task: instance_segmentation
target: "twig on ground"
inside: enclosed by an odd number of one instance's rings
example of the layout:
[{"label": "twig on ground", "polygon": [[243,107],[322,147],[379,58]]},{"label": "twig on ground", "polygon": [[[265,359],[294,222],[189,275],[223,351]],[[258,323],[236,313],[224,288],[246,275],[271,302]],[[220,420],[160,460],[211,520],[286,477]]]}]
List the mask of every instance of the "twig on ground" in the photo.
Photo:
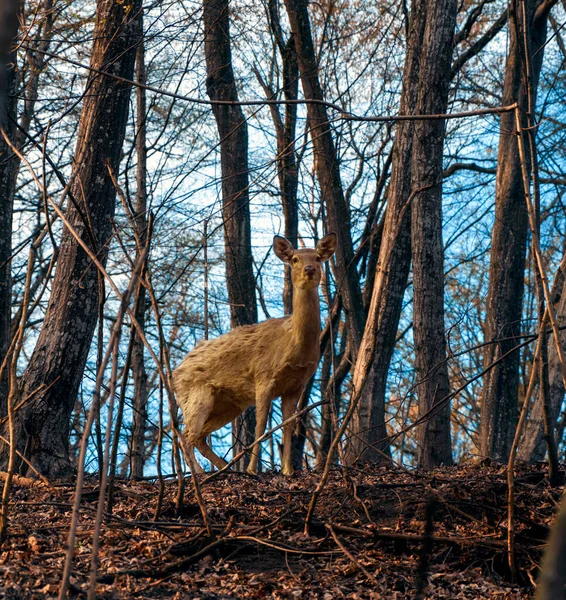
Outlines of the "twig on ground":
[{"label": "twig on ground", "polygon": [[340,540],[336,534],[331,524],[326,524],[326,526],[331,535],[338,546],[357,568],[361,570],[368,579],[377,585],[378,583],[374,576],[370,573],[365,568],[353,555],[344,545]]}]

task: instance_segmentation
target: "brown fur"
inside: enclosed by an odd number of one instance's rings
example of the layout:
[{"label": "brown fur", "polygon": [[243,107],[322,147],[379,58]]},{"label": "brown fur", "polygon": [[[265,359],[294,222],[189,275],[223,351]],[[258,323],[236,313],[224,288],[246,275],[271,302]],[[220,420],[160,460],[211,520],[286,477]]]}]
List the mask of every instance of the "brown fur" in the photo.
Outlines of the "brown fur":
[{"label": "brown fur", "polygon": [[[178,401],[184,415],[185,428],[184,433],[193,462],[195,447],[218,468],[223,468],[227,463],[214,453],[205,440],[206,436],[231,421],[250,405],[256,405],[256,439],[264,434],[271,402],[281,396],[284,421],[291,417],[306,383],[316,370],[319,359],[320,312],[318,290],[321,278],[321,262],[330,259],[336,248],[336,235],[329,234],[319,242],[316,249],[294,249],[286,239],[278,236],[274,237],[274,251],[280,259],[291,266],[293,286],[293,315],[235,329],[219,338],[199,343],[174,372],[174,386]],[[293,427],[292,423],[284,427],[284,450],[282,470],[284,474],[292,474],[291,453],[291,440]],[[255,448],[247,471],[257,472],[258,453]]]}]

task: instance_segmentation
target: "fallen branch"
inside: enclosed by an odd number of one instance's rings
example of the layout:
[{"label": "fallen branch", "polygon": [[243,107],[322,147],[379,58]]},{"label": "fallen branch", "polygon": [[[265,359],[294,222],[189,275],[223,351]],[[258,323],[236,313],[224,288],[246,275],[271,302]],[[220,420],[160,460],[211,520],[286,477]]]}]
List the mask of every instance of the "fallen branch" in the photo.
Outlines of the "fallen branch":
[{"label": "fallen branch", "polygon": [[6,482],[11,476],[12,483],[22,487],[32,487],[39,484],[37,480],[15,474],[10,474],[4,471],[0,471],[0,481]]},{"label": "fallen branch", "polygon": [[[361,536],[375,540],[394,541],[421,544],[427,539],[425,536],[414,534],[403,534],[390,532],[376,531],[370,531],[347,526],[334,524],[333,528],[337,531]],[[482,545],[497,548],[507,548],[507,542],[503,540],[492,539],[488,538],[471,538],[452,536],[431,536],[427,538],[435,544],[440,544],[462,546],[466,546]]]},{"label": "fallen branch", "polygon": [[176,572],[182,571],[202,558],[227,543],[231,543],[240,541],[247,542],[252,542],[269,547],[282,552],[304,555],[313,555],[317,556],[326,555],[334,555],[337,551],[326,551],[296,548],[274,543],[254,536],[228,536],[220,537],[194,554],[186,558],[171,563],[159,569],[135,569],[122,571],[114,573],[109,573],[102,575],[97,578],[97,583],[109,584],[113,583],[118,576],[126,576],[134,578],[161,578]]},{"label": "fallen branch", "polygon": [[362,571],[367,578],[377,585],[378,583],[374,576],[365,569],[363,565],[355,558],[343,544],[337,536],[332,526],[326,523],[326,526],[333,538],[336,543],[344,553],[358,569]]}]

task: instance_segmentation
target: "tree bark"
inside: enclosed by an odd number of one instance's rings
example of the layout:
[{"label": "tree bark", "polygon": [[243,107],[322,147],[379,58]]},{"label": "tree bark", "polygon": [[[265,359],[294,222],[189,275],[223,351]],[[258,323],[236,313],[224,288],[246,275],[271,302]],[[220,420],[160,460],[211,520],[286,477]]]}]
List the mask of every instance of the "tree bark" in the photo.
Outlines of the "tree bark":
[{"label": "tree bark", "polygon": [[[543,461],[546,451],[546,445],[544,439],[543,397],[539,390],[537,397],[529,415],[529,418],[525,426],[525,432],[518,450],[518,459],[525,461]],[[552,425],[555,426],[559,416],[565,392],[556,344],[552,336],[548,338],[548,362],[549,380],[548,401],[550,410]],[[554,301],[554,308],[559,327],[566,325],[566,261],[564,258],[553,281],[551,292],[551,297]],[[562,330],[560,335],[562,347],[566,347],[566,330]]]},{"label": "tree bark", "polygon": [[324,379],[321,376],[321,391],[324,395],[323,398],[328,403],[323,405],[322,412],[321,434],[316,454],[316,468],[324,468],[337,428],[337,420],[340,412],[342,384],[347,376],[350,369],[350,362],[348,349],[341,340],[341,349],[334,361],[331,352],[329,360],[335,363],[333,366],[334,371],[331,376]]},{"label": "tree bark", "polygon": [[[0,137],[0,366],[5,357],[11,342],[11,323],[12,289],[11,266],[12,243],[13,203],[19,161],[9,148],[1,135]],[[10,141],[15,142],[15,122],[17,110],[17,94],[16,53],[13,49],[18,33],[18,15],[21,3],[10,0],[3,0],[0,4],[0,123]],[[7,364],[0,381],[0,419],[7,415],[8,376],[10,369]]]},{"label": "tree bark", "polygon": [[36,45],[37,51],[29,50],[27,55],[29,74],[24,91],[25,99],[23,103],[20,127],[22,131],[19,132],[20,146],[23,144],[25,136],[24,132],[28,132],[33,117],[35,112],[35,106],[38,98],[40,77],[45,69],[48,57],[45,53],[48,51],[53,37],[53,29],[55,14],[53,4],[53,0],[45,0],[42,7],[43,13],[43,20],[40,32],[40,38]]},{"label": "tree bark", "polygon": [[[423,120],[415,124],[412,158],[412,220],[411,229],[414,291],[413,302],[414,337],[419,417],[426,419],[417,428],[417,465],[425,469],[452,464],[450,425],[450,404],[446,402],[435,408],[449,393],[450,388],[446,358],[446,345],[444,321],[444,257],[442,237],[442,183],[445,122],[441,120]],[[457,10],[457,0],[432,0],[427,2],[426,21],[420,65],[420,85],[416,110],[417,114],[441,114],[447,112],[451,60]]]},{"label": "tree bark", "polygon": [[[66,475],[71,469],[69,456],[69,428],[72,411],[82,377],[97,320],[98,294],[97,269],[66,227],[63,232],[58,263],[43,327],[21,383],[21,397],[35,393],[34,399],[18,411],[16,426],[18,448],[40,472],[48,476]],[[130,85],[90,72],[80,120],[70,194],[71,200],[66,217],[104,264],[107,256],[116,191],[107,170],[107,162],[117,173],[127,123]],[[136,45],[139,41],[138,13],[142,0],[135,0],[127,5],[105,0],[98,0],[91,63],[92,68],[106,70],[123,78],[132,79]],[[25,475],[26,465],[21,463],[19,469]],[[6,456],[5,447],[2,453],[2,463]]]},{"label": "tree bark", "polygon": [[[134,335],[132,354],[132,372],[134,384],[134,392],[132,404],[133,410],[133,418],[130,453],[131,461],[131,476],[135,479],[142,479],[145,460],[145,435],[147,416],[148,380],[144,358],[144,345],[137,330]],[[146,90],[139,86],[136,91],[137,131],[136,143],[137,165],[136,180],[137,184],[135,214],[135,225],[139,242],[136,253],[136,265],[148,241],[147,204],[147,159],[146,136]],[[134,304],[136,308],[135,317],[142,330],[145,330],[146,294],[145,287],[139,283],[136,290]],[[143,38],[137,48],[136,59],[136,81],[142,85],[146,84],[145,55],[145,46]],[[140,8],[140,31],[143,32],[143,14]]]},{"label": "tree bark", "polygon": [[[298,236],[298,207],[297,200],[298,178],[298,169],[295,142],[297,118],[297,104],[286,104],[283,119],[277,105],[271,103],[270,108],[277,138],[277,166],[284,221],[284,236],[297,248]],[[280,53],[282,62],[283,92],[286,101],[298,100],[299,69],[294,37],[291,33],[288,39],[284,40],[280,22],[278,0],[268,0],[270,26]],[[292,308],[292,285],[290,269],[285,269],[283,300],[285,314],[291,314]],[[269,96],[273,98],[274,92],[270,91]]]},{"label": "tree bark", "polygon": [[559,600],[565,598],[566,576],[566,570],[564,566],[566,563],[566,495],[564,495],[557,517],[551,531],[548,543],[541,566],[541,572],[536,593],[536,600]]},{"label": "tree bark", "polygon": [[[257,321],[257,306],[255,292],[255,280],[252,265],[251,232],[249,204],[248,143],[247,124],[240,106],[213,104],[213,111],[219,131],[222,179],[222,192],[226,270],[226,275],[232,327],[253,323]],[[211,100],[237,101],[237,91],[232,64],[229,25],[229,0],[203,0],[203,9],[207,78],[206,82],[208,95]],[[253,442],[255,426],[255,409],[251,406],[232,425],[234,455]],[[242,471],[247,467],[249,456],[245,456],[236,467]]]},{"label": "tree bark", "polygon": [[[336,254],[335,271],[339,292],[342,297],[348,324],[348,333],[351,337],[351,353],[355,359],[361,341],[365,318],[358,274],[355,268],[349,209],[345,198],[341,181],[338,158],[332,135],[326,107],[320,103],[308,103],[307,108],[307,116],[314,152],[314,166],[321,193],[327,212],[328,228],[336,233],[338,240]],[[313,42],[307,4],[307,0],[285,0],[289,20],[295,43],[303,92],[306,99],[319,101],[323,101],[324,97],[318,74],[318,64]]]},{"label": "tree bark", "polygon": [[[411,170],[414,121],[399,121],[392,152],[392,163],[387,205],[377,264],[373,278],[373,288],[365,331],[354,373],[354,387],[361,394],[359,404],[353,418],[346,460],[351,464],[357,461],[379,463],[389,454],[389,445],[385,423],[385,398],[387,377],[394,347],[411,260],[411,243],[410,234],[411,212],[408,203],[411,193]],[[426,18],[426,0],[412,0],[400,106],[400,114],[411,114],[416,104],[419,85],[420,57]]]},{"label": "tree bark", "polygon": [[[24,135],[29,129],[38,94],[40,76],[45,67],[46,59],[42,52],[48,49],[52,38],[54,17],[53,13],[52,0],[46,0],[43,4],[43,17],[40,40],[37,44],[38,52],[28,52],[28,62],[25,66],[29,75],[23,90],[18,90],[23,82],[23,76],[16,69],[17,57],[15,51],[6,56],[14,42],[18,26],[18,13],[23,3],[16,1],[3,2],[0,6],[0,22],[3,26],[0,36],[0,69],[2,106],[0,112],[4,111],[5,119],[3,126],[8,137],[15,146],[22,147]],[[20,164],[20,159],[8,147],[3,138],[0,137],[0,362],[3,360],[22,311],[21,306],[11,318],[12,291],[11,278],[11,266],[12,218],[13,204]],[[7,380],[9,369],[9,364],[0,378],[0,418],[6,416]],[[31,298],[42,282],[45,273],[40,271],[40,275],[35,279],[30,291]],[[18,115],[17,107],[18,99],[24,95],[19,129],[16,125]]]},{"label": "tree bark", "polygon": [[[504,338],[508,340],[486,345],[484,356],[484,368],[512,350],[517,344],[521,329],[528,220],[517,140],[510,132],[515,132],[514,112],[502,114],[500,122],[500,135],[496,181],[495,222],[493,226],[486,320],[486,342]],[[482,455],[507,462],[518,419],[518,394],[520,353],[515,351],[489,370],[484,379],[481,406],[480,442]],[[547,17],[553,2],[545,0],[525,0],[526,22],[523,18],[521,1],[515,0],[510,5],[510,39],[503,86],[502,105],[508,105],[517,102],[523,110],[527,105],[527,90],[525,86],[523,55],[523,31],[534,56],[532,65],[533,115],[536,102],[536,93],[542,65],[543,53],[542,47],[546,39]],[[527,170],[532,172],[528,146],[526,152]],[[527,127],[526,115],[522,115],[522,126]]]}]

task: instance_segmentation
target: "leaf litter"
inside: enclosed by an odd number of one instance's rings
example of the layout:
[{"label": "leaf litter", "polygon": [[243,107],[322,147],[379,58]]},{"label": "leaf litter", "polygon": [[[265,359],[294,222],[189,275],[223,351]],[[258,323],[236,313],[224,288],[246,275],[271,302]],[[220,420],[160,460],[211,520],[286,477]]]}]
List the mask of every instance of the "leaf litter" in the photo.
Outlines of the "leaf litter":
[{"label": "leaf litter", "polygon": [[[203,497],[215,537],[207,537],[189,480],[186,485],[185,502],[179,515],[175,508],[176,482],[166,482],[161,512],[154,517],[160,488],[154,481],[116,481],[113,515],[106,515],[101,532],[97,598],[248,599],[413,599],[420,582],[424,598],[513,600],[533,597],[538,567],[563,488],[550,488],[544,465],[520,466],[516,472],[516,548],[519,579],[513,583],[507,568],[507,488],[505,467],[486,462],[441,469],[426,473],[384,468],[357,470],[335,468],[319,500],[311,529],[304,533],[304,521],[311,495],[320,479],[317,472],[300,472],[288,479],[271,472],[254,477],[228,472],[208,481],[201,480]],[[0,550],[0,599],[44,599],[57,598],[65,557],[74,490],[73,480],[53,482],[53,488],[40,483],[13,486],[8,537]],[[92,477],[85,487],[75,547],[70,596],[84,597],[90,572],[92,532],[96,510],[98,480]],[[431,515],[432,529],[425,535],[427,513]]]}]

